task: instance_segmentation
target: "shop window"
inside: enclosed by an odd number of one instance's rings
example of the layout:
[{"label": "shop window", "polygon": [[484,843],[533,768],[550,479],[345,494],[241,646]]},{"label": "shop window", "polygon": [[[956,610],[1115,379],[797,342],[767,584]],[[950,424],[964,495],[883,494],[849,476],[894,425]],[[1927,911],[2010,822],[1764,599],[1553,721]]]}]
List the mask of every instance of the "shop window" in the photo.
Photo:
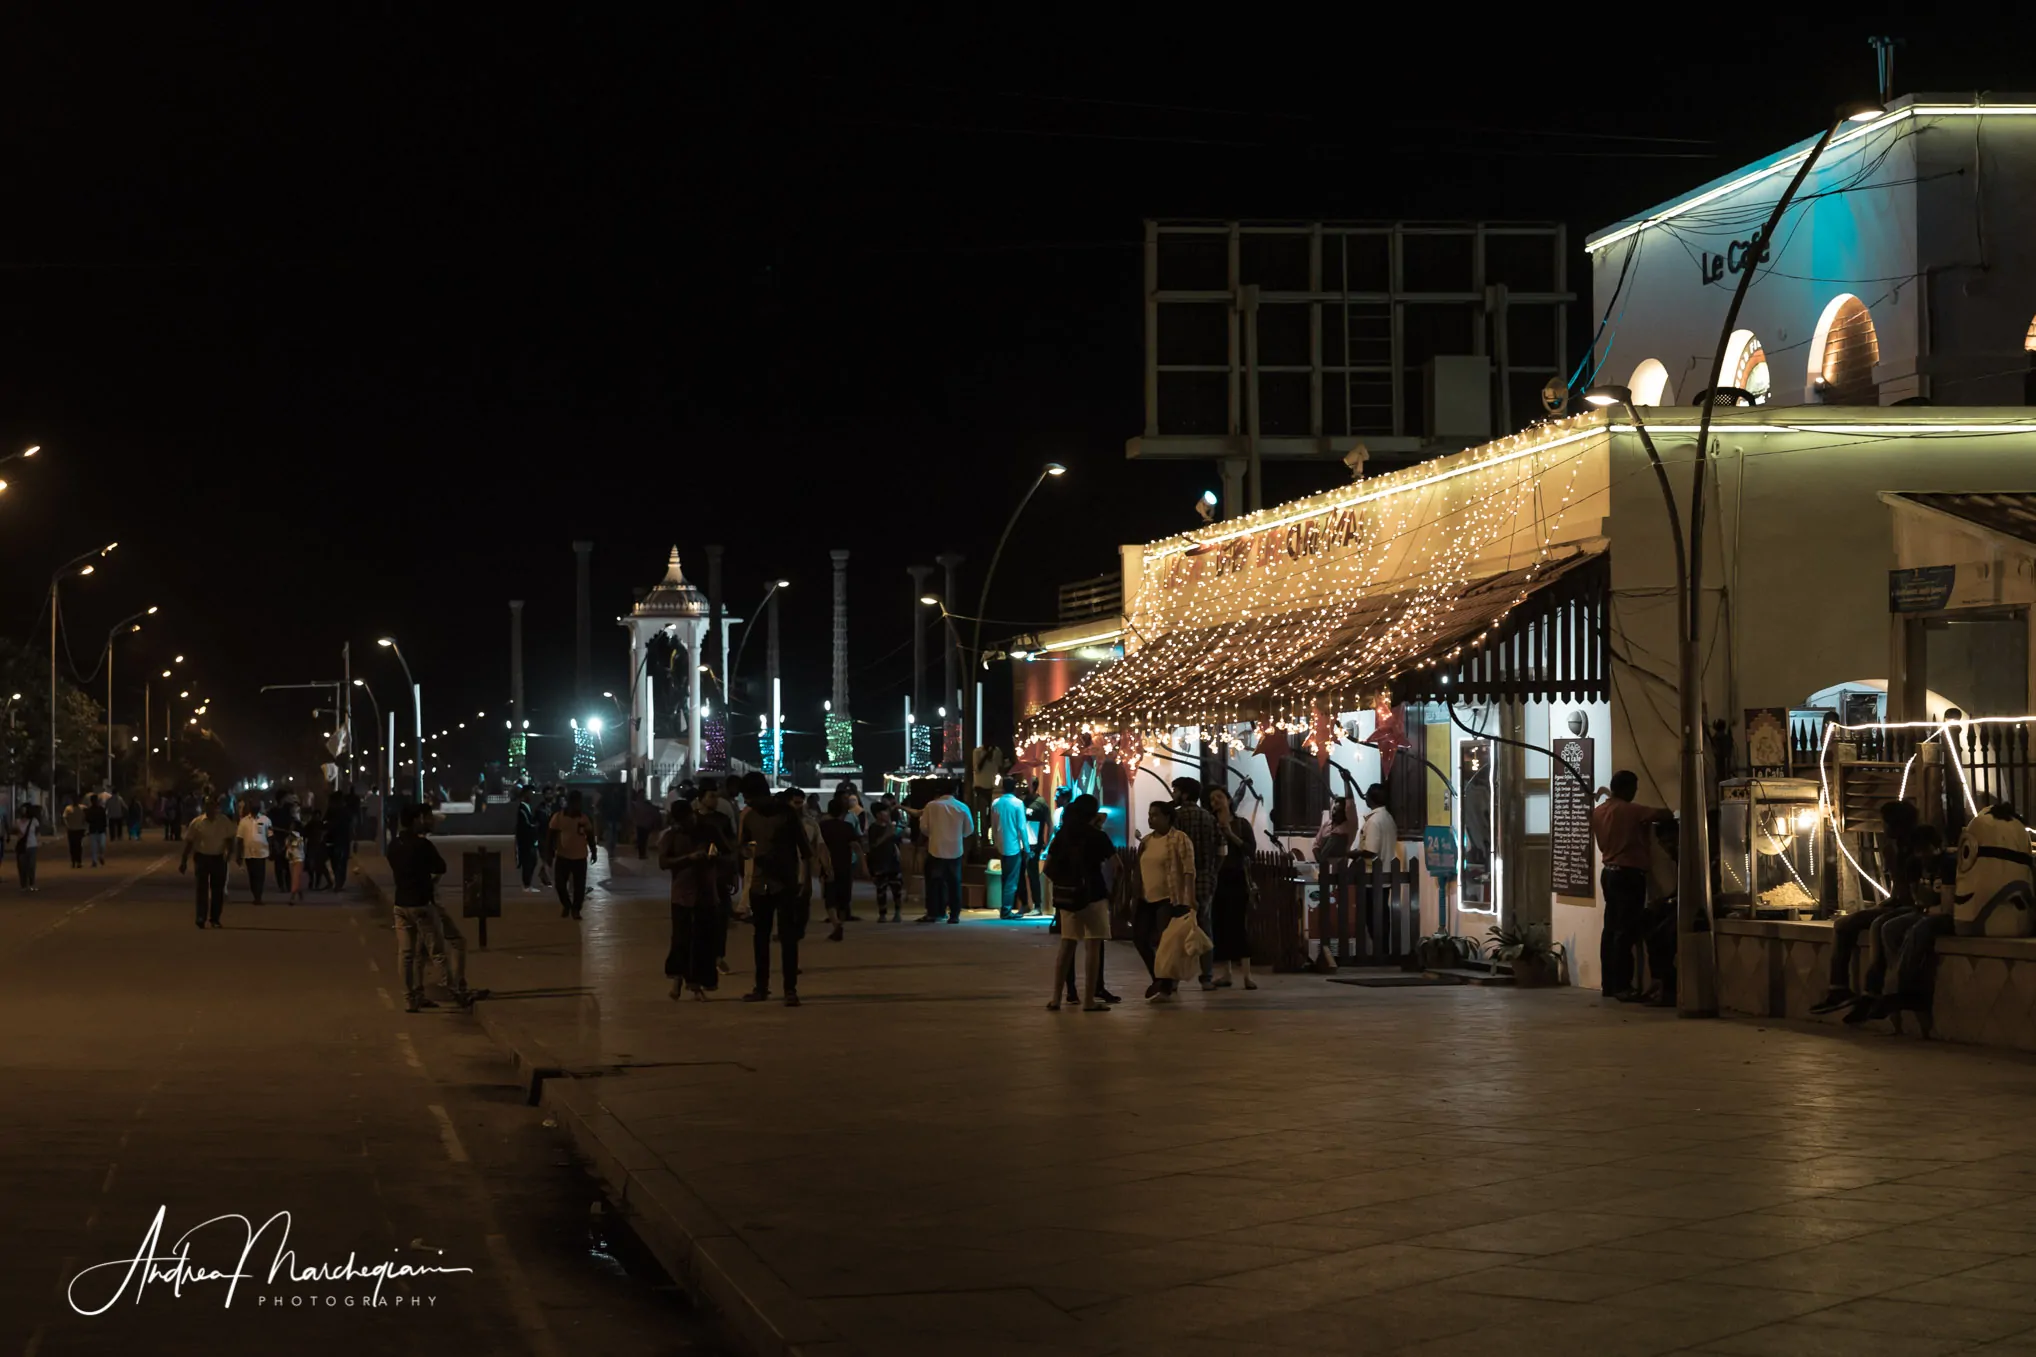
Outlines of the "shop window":
[{"label": "shop window", "polygon": [[1313,835],[1320,828],[1324,813],[1330,805],[1327,776],[1313,755],[1303,749],[1282,759],[1274,775],[1273,816],[1275,828],[1282,833]]},{"label": "shop window", "polygon": [[1743,329],[1733,332],[1728,341],[1719,385],[1745,391],[1755,405],[1766,404],[1771,393],[1771,374],[1762,343],[1752,331]]},{"label": "shop window", "polygon": [[1673,399],[1673,392],[1669,390],[1669,374],[1665,366],[1658,359],[1648,358],[1637,365],[1629,379],[1628,385],[1632,392],[1634,404],[1642,406],[1659,406]]},{"label": "shop window", "polygon": [[1805,396],[1809,401],[1838,405],[1870,405],[1879,403],[1872,372],[1879,359],[1878,337],[1869,310],[1857,296],[1842,293],[1825,307],[1813,332],[1809,352]]}]

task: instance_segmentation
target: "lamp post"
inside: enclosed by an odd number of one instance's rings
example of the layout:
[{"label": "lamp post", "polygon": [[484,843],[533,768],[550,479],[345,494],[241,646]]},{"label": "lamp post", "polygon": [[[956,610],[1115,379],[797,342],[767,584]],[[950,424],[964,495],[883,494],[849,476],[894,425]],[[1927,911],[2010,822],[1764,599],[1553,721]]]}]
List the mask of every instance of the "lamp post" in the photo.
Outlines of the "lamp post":
[{"label": "lamp post", "polygon": [[425,799],[424,784],[423,739],[421,709],[421,687],[417,684],[395,639],[391,637],[381,637],[376,641],[379,646],[391,650],[399,661],[411,690],[413,706],[413,718],[414,754],[416,771],[415,792],[417,804],[422,805]]},{"label": "lamp post", "polygon": [[107,762],[106,789],[109,793],[113,790],[114,775],[113,734],[113,642],[123,630],[140,631],[140,618],[153,615],[159,611],[158,607],[150,606],[118,622],[109,630],[104,649],[107,687],[106,712],[106,758]]},{"label": "lamp post", "polygon": [[1066,466],[1056,462],[1048,462],[1009,515],[995,547],[983,580],[968,653],[968,672],[965,676],[961,694],[963,732],[961,741],[965,754],[963,774],[965,800],[974,780],[974,763],[971,716],[980,724],[980,713],[976,711],[976,675],[980,668],[980,642],[982,622],[987,610],[990,592],[1002,553],[1017,522],[1040,487],[1049,479],[1065,476]]},{"label": "lamp post", "polygon": [[[96,572],[96,559],[104,559],[119,544],[115,540],[101,548],[83,553],[61,566],[51,577],[49,600],[50,628],[50,697],[49,704],[50,780],[46,793],[54,800],[57,769],[56,709],[57,701],[57,638],[61,580],[74,575],[81,577]],[[17,454],[24,457],[30,453]]]},{"label": "lamp post", "polygon": [[1603,388],[1587,394],[1586,401],[1603,406],[1622,404],[1632,415],[1665,496],[1676,550],[1678,582],[1677,657],[1679,700],[1678,966],[1677,1014],[1686,1017],[1712,1017],[1718,1014],[1715,941],[1710,892],[1710,857],[1704,771],[1702,669],[1700,647],[1702,612],[1704,485],[1709,439],[1726,350],[1766,246],[1800,186],[1840,128],[1847,122],[1870,122],[1885,114],[1879,103],[1865,102],[1842,107],[1802,162],[1750,245],[1723,324],[1704,390],[1692,469],[1688,528],[1683,531],[1666,472],[1631,402],[1631,393],[1620,388]]},{"label": "lamp post", "polygon": [[[379,765],[375,771],[378,799],[381,803],[381,816],[386,817],[387,799],[393,788],[394,777],[393,766],[393,747],[384,744],[380,751]],[[352,687],[362,690],[370,700],[378,742],[382,741],[383,733],[382,718],[378,700],[365,679],[356,677],[351,680]]]}]

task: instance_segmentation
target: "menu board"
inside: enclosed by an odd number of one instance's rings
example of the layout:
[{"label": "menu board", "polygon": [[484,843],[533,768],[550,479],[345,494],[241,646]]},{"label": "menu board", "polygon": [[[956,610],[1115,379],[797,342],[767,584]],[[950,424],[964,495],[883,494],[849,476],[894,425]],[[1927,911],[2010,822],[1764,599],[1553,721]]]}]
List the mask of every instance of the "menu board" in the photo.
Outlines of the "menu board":
[{"label": "menu board", "polygon": [[[1595,896],[1591,810],[1595,799],[1591,780],[1595,769],[1594,738],[1558,738],[1551,745],[1557,758],[1551,769],[1551,803],[1550,836],[1553,890],[1556,895],[1587,898]],[[1564,764],[1576,770],[1582,781],[1564,768]]]}]

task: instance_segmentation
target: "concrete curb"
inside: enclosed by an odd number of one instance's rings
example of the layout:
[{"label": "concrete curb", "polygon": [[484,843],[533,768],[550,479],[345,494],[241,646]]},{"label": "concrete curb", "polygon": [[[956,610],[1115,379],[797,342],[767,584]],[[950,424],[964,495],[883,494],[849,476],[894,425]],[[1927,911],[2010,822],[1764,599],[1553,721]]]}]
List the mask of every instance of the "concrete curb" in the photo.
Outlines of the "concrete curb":
[{"label": "concrete curb", "polygon": [[[626,1213],[659,1264],[696,1299],[714,1309],[741,1344],[758,1357],[862,1357],[859,1349],[841,1338],[674,1173],[604,1108],[597,1094],[536,1035],[490,1012],[485,1000],[474,1008],[479,1025],[529,1080],[529,1102],[542,1107],[565,1129],[617,1208]],[[363,861],[358,872],[385,911],[393,888],[382,880],[387,864],[377,857],[373,870]]]}]

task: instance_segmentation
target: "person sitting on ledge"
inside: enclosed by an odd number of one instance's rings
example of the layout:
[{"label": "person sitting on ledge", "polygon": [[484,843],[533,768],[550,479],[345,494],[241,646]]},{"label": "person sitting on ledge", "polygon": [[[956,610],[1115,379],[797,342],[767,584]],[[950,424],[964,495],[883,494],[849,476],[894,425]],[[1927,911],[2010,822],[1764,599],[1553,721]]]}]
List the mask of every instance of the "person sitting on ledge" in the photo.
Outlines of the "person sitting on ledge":
[{"label": "person sitting on ledge", "polygon": [[[1878,903],[1841,916],[1834,921],[1834,940],[1826,998],[1811,1006],[1811,1013],[1826,1014],[1852,1006],[1861,997],[1852,989],[1852,961],[1862,938],[1896,913],[1914,908],[1910,903],[1897,903],[1895,894]],[[1916,805],[1901,799],[1884,802],[1880,809],[1885,850],[1883,856],[1891,876],[1897,875],[1921,820]]]},{"label": "person sitting on ledge", "polygon": [[1937,829],[1923,824],[1908,838],[1908,852],[1893,864],[1895,893],[1890,902],[1901,905],[1873,925],[1874,947],[1862,994],[1855,999],[1844,1020],[1850,1026],[1905,1011],[1927,1012],[1929,974],[1936,936],[1952,931],[1951,903],[1944,888],[1951,882],[1954,866]]}]

